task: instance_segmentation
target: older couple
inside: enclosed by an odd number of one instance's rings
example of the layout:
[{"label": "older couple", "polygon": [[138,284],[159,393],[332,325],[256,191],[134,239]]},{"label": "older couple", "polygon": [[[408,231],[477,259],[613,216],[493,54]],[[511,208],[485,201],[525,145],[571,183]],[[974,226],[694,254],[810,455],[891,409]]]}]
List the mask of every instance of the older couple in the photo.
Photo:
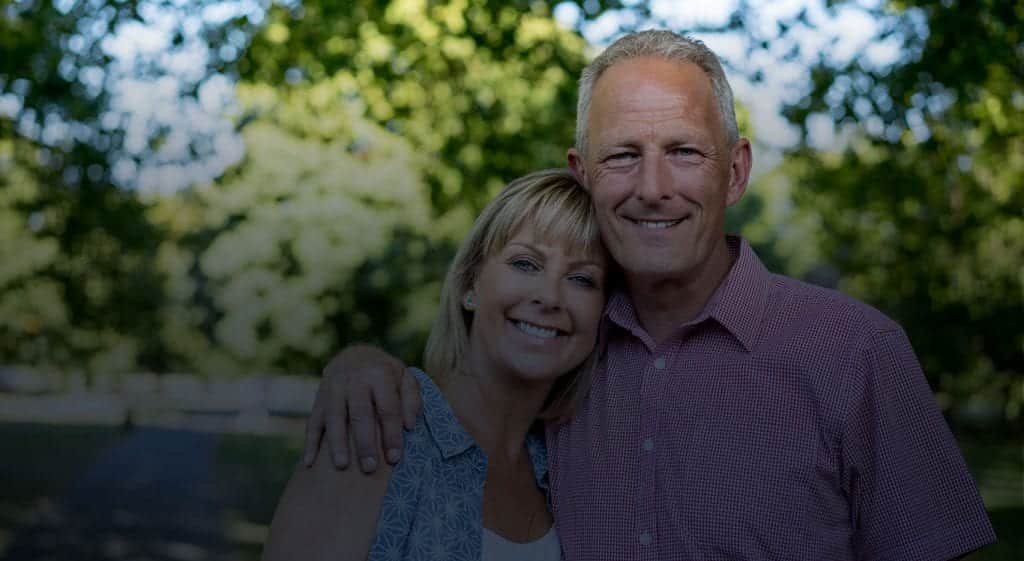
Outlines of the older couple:
[{"label": "older couple", "polygon": [[[751,169],[751,144],[738,134],[730,86],[715,55],[701,43],[667,31],[646,31],[625,35],[586,67],[580,81],[576,145],[567,152],[572,177],[562,174],[541,202],[509,204],[516,181],[484,213],[453,265],[427,355],[426,373],[410,369],[378,350],[359,346],[345,350],[328,367],[310,422],[306,456],[312,459],[324,429],[338,468],[348,463],[347,423],[355,439],[356,460],[364,470],[334,470],[325,453],[308,469],[298,469],[274,520],[266,558],[501,559],[639,559],[953,560],[995,540],[982,503],[902,329],[884,314],[846,296],[769,272],[744,240],[724,233],[724,210],[742,199]],[[376,428],[379,418],[387,464],[378,461]],[[621,270],[611,283],[603,247]],[[546,418],[543,435],[530,427],[537,418]],[[500,227],[486,217],[512,213]],[[467,252],[479,255],[470,267],[461,260]],[[579,207],[589,193],[592,215]]]}]

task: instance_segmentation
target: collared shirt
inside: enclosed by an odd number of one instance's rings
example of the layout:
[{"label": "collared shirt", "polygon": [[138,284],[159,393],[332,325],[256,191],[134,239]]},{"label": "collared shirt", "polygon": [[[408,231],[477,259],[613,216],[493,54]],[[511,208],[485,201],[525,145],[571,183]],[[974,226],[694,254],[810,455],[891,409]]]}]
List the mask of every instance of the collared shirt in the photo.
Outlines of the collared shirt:
[{"label": "collared shirt", "polygon": [[627,294],[614,294],[606,311],[607,347],[585,405],[569,423],[548,428],[553,513],[567,560],[669,560],[945,560],[994,541],[994,534],[979,495],[902,329],[883,314],[842,294],[769,273],[744,240],[728,238],[735,263],[701,314],[658,345],[640,325]]},{"label": "collared shirt", "polygon": [[[368,557],[369,561],[395,561],[400,560],[477,561],[481,559],[482,529],[482,502],[487,470],[487,456],[460,423],[440,390],[424,371],[409,368],[420,384],[423,412],[412,431],[405,433],[403,460],[394,466],[378,519],[377,533]],[[547,458],[542,436],[530,433],[527,438],[527,446],[538,487],[547,492]]]}]

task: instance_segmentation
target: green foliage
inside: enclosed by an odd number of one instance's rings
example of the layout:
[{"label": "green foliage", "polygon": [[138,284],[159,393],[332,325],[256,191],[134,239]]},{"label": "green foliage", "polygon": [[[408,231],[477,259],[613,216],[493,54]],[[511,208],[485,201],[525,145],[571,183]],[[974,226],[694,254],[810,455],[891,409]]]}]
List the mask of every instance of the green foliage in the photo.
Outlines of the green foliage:
[{"label": "green foliage", "polygon": [[274,5],[237,67],[244,81],[240,92],[247,117],[257,119],[246,126],[247,160],[218,183],[167,201],[161,215],[180,223],[162,252],[162,264],[170,275],[168,312],[163,315],[163,339],[181,367],[216,373],[273,369],[285,371],[316,370],[342,345],[357,341],[379,342],[410,360],[417,360],[433,314],[447,262],[478,209],[510,179],[539,167],[561,165],[574,128],[575,76],[584,65],[584,43],[579,36],[556,26],[546,5],[534,2],[528,10],[492,3],[402,1],[388,4],[365,2],[346,4],[306,2],[299,8]]},{"label": "green foliage", "polygon": [[399,0],[394,2],[359,0],[352,2],[304,2],[300,7],[272,6],[266,24],[237,65],[245,80],[273,85],[332,81],[340,86],[340,94],[359,103],[365,116],[408,140],[414,149],[431,160],[425,168],[432,203],[437,214],[460,208],[473,216],[506,182],[529,171],[564,164],[566,148],[572,144],[575,109],[575,81],[585,62],[585,41],[575,33],[560,28],[551,16],[548,2],[512,2]]},{"label": "green foliage", "polygon": [[[0,88],[18,99],[17,113],[0,121],[4,133],[26,147],[18,168],[5,164],[5,183],[19,183],[2,201],[13,218],[6,247],[30,250],[34,260],[2,280],[4,329],[16,338],[1,350],[4,359],[92,370],[195,368],[211,374],[259,369],[298,371],[318,369],[339,345],[358,339],[382,343],[416,360],[448,258],[477,210],[509,179],[539,167],[561,164],[573,130],[574,78],[584,62],[584,40],[554,24],[547,4],[396,2],[270,4],[264,17],[237,16],[201,30],[212,49],[203,76],[216,68],[241,78],[247,158],[217,182],[168,197],[141,197],[112,185],[112,165],[121,158],[141,160],[156,155],[168,131],[150,129],[142,153],[126,152],[124,122],[111,126],[108,115],[113,64],[103,43],[106,33],[133,22],[150,23],[159,3],[72,2],[61,6],[8,3],[0,20],[6,41],[26,56],[0,62]],[[120,70],[130,76],[156,78],[161,70],[147,65]],[[168,49],[181,51],[188,33],[179,28]],[[227,46],[246,47],[239,59],[223,55]],[[205,155],[193,138],[189,147],[197,158]],[[183,8],[182,15],[194,18],[197,7]],[[198,95],[186,83],[182,96]]]},{"label": "green foliage", "polygon": [[[111,84],[117,74],[154,79],[164,72],[149,62],[117,70],[102,41],[130,22],[151,23],[165,2],[3,2],[0,17],[0,308],[0,359],[86,370],[193,369],[214,374],[252,370],[316,371],[339,345],[358,340],[377,342],[417,360],[447,260],[475,214],[506,181],[536,168],[562,165],[574,129],[575,81],[591,50],[577,32],[560,28],[550,16],[553,2],[442,0],[268,2],[254,13],[201,22],[199,32],[176,29],[167,50],[181,53],[198,33],[211,54],[179,96],[196,98],[201,80],[218,71],[237,79],[246,158],[216,181],[171,195],[142,197],[113,183],[112,166],[119,160],[143,161],[158,153],[168,130],[148,129],[142,151],[126,149],[126,122],[109,119]],[[884,309],[906,327],[935,388],[955,419],[1021,423],[1024,404],[1024,214],[1024,106],[1022,46],[1024,4],[986,0],[966,6],[939,0],[917,0],[862,7],[882,26],[872,44],[896,44],[901,60],[881,67],[864,54],[838,62],[823,48],[809,75],[809,91],[784,113],[805,135],[776,169],[764,173],[729,219],[730,229],[741,229],[773,268],[844,289]],[[802,53],[785,41],[818,22],[805,10],[778,22],[774,30],[757,24],[755,4],[743,1],[719,29],[741,33],[753,61],[759,49],[792,62]],[[650,13],[644,3],[580,2],[586,22],[611,9],[630,9],[641,23]],[[823,146],[808,134],[824,121],[836,130],[836,145]],[[180,8],[190,18],[218,2],[212,1]],[[190,139],[189,154],[206,157],[201,139]],[[851,2],[828,2],[826,11],[855,8]],[[765,69],[742,67],[756,82]]]},{"label": "green foliage", "polygon": [[159,279],[152,262],[161,234],[145,217],[144,205],[135,195],[112,184],[110,164],[121,151],[124,130],[102,124],[104,112],[108,107],[112,59],[101,44],[110,32],[125,22],[138,21],[138,2],[5,2],[0,3],[0,94],[5,109],[0,114],[0,210],[5,215],[0,255],[6,269],[0,282],[0,359],[73,369],[124,371],[142,362],[159,363],[159,343],[151,337],[160,300]]},{"label": "green foliage", "polygon": [[438,288],[424,276],[430,211],[416,153],[400,137],[360,118],[332,80],[306,88],[293,88],[282,94],[266,86],[243,87],[238,94],[248,110],[260,115],[243,130],[248,152],[245,161],[218,181],[162,200],[154,210],[154,221],[165,224],[172,233],[161,250],[160,264],[168,274],[169,303],[162,317],[162,337],[182,367],[216,375],[257,371],[316,371],[344,340],[373,339],[388,342],[414,338],[427,330]]},{"label": "green foliage", "polygon": [[903,37],[905,51],[915,56],[890,68],[874,68],[859,58],[837,68],[823,59],[813,70],[813,89],[802,102],[788,109],[788,116],[806,131],[809,117],[826,115],[848,142],[830,150],[816,150],[806,142],[789,156],[799,185],[796,204],[818,217],[822,225],[821,250],[841,271],[843,288],[879,306],[904,324],[942,401],[962,420],[1020,422],[1024,397],[1024,251],[1024,53],[1024,4],[1008,2],[980,2],[968,11],[941,1],[900,2],[882,36]]},{"label": "green foliage", "polygon": [[0,266],[0,353],[21,362],[41,364],[50,361],[57,340],[68,333],[68,309],[62,297],[60,285],[48,272],[54,268],[61,252],[56,239],[38,234],[47,217],[38,213],[26,213],[25,209],[39,206],[41,199],[40,187],[29,171],[15,159],[14,142],[0,140],[0,255],[5,256]]}]

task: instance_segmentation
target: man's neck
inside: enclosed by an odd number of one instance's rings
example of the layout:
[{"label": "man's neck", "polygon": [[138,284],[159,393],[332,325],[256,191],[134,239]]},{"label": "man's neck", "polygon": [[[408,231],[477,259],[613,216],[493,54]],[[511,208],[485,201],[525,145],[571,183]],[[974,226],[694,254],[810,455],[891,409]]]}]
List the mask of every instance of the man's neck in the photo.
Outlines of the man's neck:
[{"label": "man's neck", "polygon": [[667,340],[679,326],[697,318],[728,274],[734,261],[724,237],[705,262],[683,277],[642,278],[626,275],[628,290],[639,322],[657,344]]}]

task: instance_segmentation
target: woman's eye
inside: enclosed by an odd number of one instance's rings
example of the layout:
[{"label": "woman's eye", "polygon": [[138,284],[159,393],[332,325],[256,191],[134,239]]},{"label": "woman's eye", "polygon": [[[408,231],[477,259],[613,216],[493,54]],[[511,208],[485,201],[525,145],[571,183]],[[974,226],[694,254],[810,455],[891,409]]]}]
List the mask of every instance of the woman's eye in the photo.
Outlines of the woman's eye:
[{"label": "woman's eye", "polygon": [[536,264],[531,261],[524,259],[518,259],[509,263],[512,267],[521,271],[528,272],[535,272],[539,270],[539,268]]},{"label": "woman's eye", "polygon": [[574,275],[570,277],[571,281],[577,284],[586,288],[596,288],[597,284],[595,280],[589,276],[583,275]]}]

